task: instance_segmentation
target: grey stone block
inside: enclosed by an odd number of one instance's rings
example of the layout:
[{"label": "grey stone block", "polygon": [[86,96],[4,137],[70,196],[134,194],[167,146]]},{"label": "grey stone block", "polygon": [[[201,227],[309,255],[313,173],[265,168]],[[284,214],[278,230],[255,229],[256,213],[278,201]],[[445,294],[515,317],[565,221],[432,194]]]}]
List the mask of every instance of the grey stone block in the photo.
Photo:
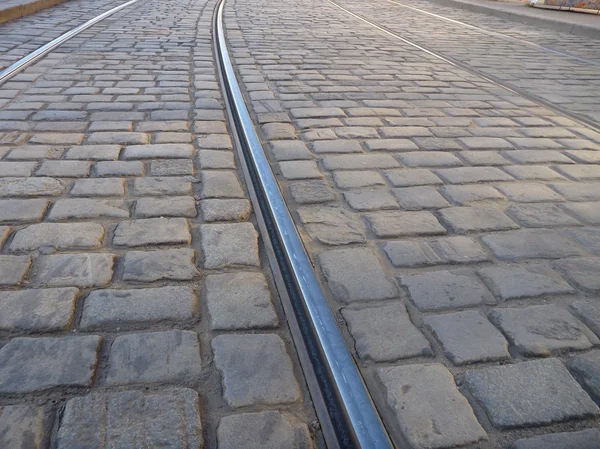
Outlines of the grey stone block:
[{"label": "grey stone block", "polygon": [[119,200],[91,199],[83,198],[71,198],[57,200],[48,216],[48,221],[63,221],[63,220],[103,218],[129,218],[129,209],[128,205],[125,201]]},{"label": "grey stone block", "polygon": [[104,230],[103,226],[97,223],[41,223],[29,226],[16,232],[13,240],[10,245],[10,250],[14,252],[26,251],[30,251],[44,247],[52,247],[58,250],[81,249],[86,249],[97,248],[101,246],[104,235]]},{"label": "grey stone block", "polygon": [[56,196],[62,194],[66,188],[59,181],[53,178],[45,177],[37,177],[35,178],[4,178],[0,179],[0,197],[19,197],[42,196]]},{"label": "grey stone block", "polygon": [[289,185],[290,193],[295,202],[299,204],[311,204],[327,202],[335,199],[335,195],[326,182],[322,180],[313,180],[309,181],[297,182]]},{"label": "grey stone block", "polygon": [[223,395],[229,406],[237,408],[252,405],[270,405],[291,403],[297,401],[300,397],[300,390],[294,375],[291,361],[281,338],[273,334],[248,334],[244,335],[222,335],[215,337],[212,341],[215,365],[221,374],[224,388]]},{"label": "grey stone block", "polygon": [[108,372],[106,380],[107,385],[119,385],[139,383],[174,382],[196,381],[201,371],[200,350],[197,333],[190,331],[173,330],[169,331],[122,335],[117,337],[110,348],[108,363]]},{"label": "grey stone block", "polygon": [[299,217],[310,237],[314,240],[327,245],[340,245],[354,243],[361,243],[365,241],[364,232],[364,227],[354,214],[339,206],[304,206],[297,209]]},{"label": "grey stone block", "polygon": [[98,196],[110,196],[121,197],[125,195],[125,179],[121,178],[95,178],[91,179],[83,179],[75,181],[69,195],[77,197]]},{"label": "grey stone block", "polygon": [[600,429],[586,429],[578,432],[567,432],[550,434],[524,439],[517,440],[514,445],[514,449],[600,449]]},{"label": "grey stone block", "polygon": [[573,378],[558,359],[546,359],[492,367],[467,372],[465,378],[468,388],[485,410],[493,425],[502,429],[518,427],[536,426],[565,421],[571,419],[598,416],[599,410],[597,406]]},{"label": "grey stone block", "polygon": [[50,338],[15,338],[0,349],[0,393],[26,393],[40,391],[58,387],[88,387],[92,384],[98,360],[98,353],[102,339],[100,336],[88,335],[84,336],[73,336]]},{"label": "grey stone block", "polygon": [[16,285],[21,284],[31,265],[31,260],[29,256],[16,256],[0,255],[0,286]]},{"label": "grey stone block", "polygon": [[515,266],[498,266],[482,268],[478,272],[495,296],[503,300],[516,299],[526,297],[534,297],[549,294],[563,294],[576,292],[575,290],[559,276],[556,272],[545,266],[541,265],[528,265],[523,267]]},{"label": "grey stone block", "polygon": [[212,328],[218,330],[224,330],[262,328],[276,327],[279,321],[271,299],[271,294],[264,275],[260,273],[239,272],[206,276],[205,284],[207,304]]},{"label": "grey stone block", "polygon": [[578,286],[583,289],[593,291],[600,290],[600,257],[590,257],[586,258],[568,259],[558,261],[556,264],[557,268],[566,274],[569,279]]},{"label": "grey stone block", "polygon": [[386,188],[366,188],[364,189],[348,191],[344,192],[344,197],[352,209],[359,211],[365,211],[383,209],[398,209],[398,203]]},{"label": "grey stone block", "polygon": [[124,448],[139,449],[143,447],[154,448],[201,449],[204,445],[198,394],[191,389],[173,388],[156,392],[124,391],[105,393],[93,393],[87,396],[74,398],[68,401],[60,423],[56,440],[57,449],[106,449],[107,440],[114,448]]},{"label": "grey stone block", "polygon": [[580,255],[580,251],[571,243],[556,232],[551,230],[543,230],[526,230],[512,231],[482,236],[482,240],[493,252],[498,258],[506,260],[518,260],[532,258],[558,259],[565,257]]},{"label": "grey stone block", "polygon": [[199,307],[198,299],[192,288],[181,286],[169,286],[165,287],[122,290],[114,289],[92,291],[85,300],[80,326],[81,330],[105,326],[120,326],[125,324],[148,323],[166,320],[178,321],[191,319],[197,315]]},{"label": "grey stone block", "polygon": [[114,246],[124,246],[131,247],[164,244],[189,244],[191,241],[191,237],[188,224],[186,218],[150,218],[130,221],[119,222],[114,232],[113,241]]},{"label": "grey stone block", "polygon": [[487,438],[487,434],[478,422],[469,404],[456,387],[453,376],[442,364],[429,364],[427,365],[409,365],[377,369],[377,377],[384,389],[387,403],[393,412],[394,417],[408,441],[412,446],[432,449],[445,448],[476,443]]},{"label": "grey stone block", "polygon": [[484,317],[478,311],[464,311],[449,314],[426,316],[423,321],[433,332],[443,346],[445,355],[456,365],[461,365],[469,363],[509,359],[508,343],[499,331]]},{"label": "grey stone block", "polygon": [[318,254],[318,260],[332,292],[338,301],[347,302],[392,298],[398,295],[397,287],[386,277],[378,258],[372,251],[366,248],[353,248],[328,251]]},{"label": "grey stone block", "polygon": [[113,268],[115,261],[115,255],[108,253],[84,253],[82,254],[58,254],[41,256],[34,267],[34,280],[36,285],[60,287],[66,286],[89,287],[95,287],[107,285],[111,281],[113,274]]},{"label": "grey stone block", "polygon": [[598,336],[600,336],[600,303],[596,300],[586,300],[578,300],[571,304],[571,309],[580,320]]},{"label": "grey stone block", "polygon": [[571,359],[566,364],[575,377],[590,395],[598,402],[600,401],[600,351],[596,350],[585,354],[579,355]]},{"label": "grey stone block", "polygon": [[22,200],[14,199],[12,200],[0,200],[0,223],[6,223],[13,224],[31,222],[37,222],[41,221],[48,205],[48,201],[39,199],[24,199]]},{"label": "grey stone block", "polygon": [[190,280],[199,274],[194,262],[195,258],[195,251],[187,248],[175,249],[151,251],[128,251],[125,255],[123,265],[123,280],[147,282],[151,282],[164,279],[177,280]]},{"label": "grey stone block", "polygon": [[392,361],[405,358],[420,356],[433,356],[429,342],[413,324],[404,304],[397,302],[381,306],[359,309],[343,308],[342,314],[354,339],[357,352],[362,359],[368,359],[378,362]]},{"label": "grey stone block", "polygon": [[241,266],[260,266],[260,262],[258,246],[258,235],[253,224],[247,223],[221,224],[209,224],[201,225],[200,230],[202,250],[204,255],[204,267],[208,269]]},{"label": "grey stone block", "polygon": [[180,197],[156,198],[157,197],[141,198],[136,201],[135,212],[135,216],[141,218],[164,217],[185,217],[192,218],[197,215],[195,197],[187,196]]},{"label": "grey stone block", "polygon": [[307,426],[296,418],[288,414],[283,414],[277,411],[265,411],[256,413],[247,413],[226,416],[220,420],[217,430],[217,437],[219,449],[270,449],[292,448],[297,449],[310,449],[314,448]]},{"label": "grey stone block", "polygon": [[201,199],[213,198],[245,198],[245,194],[239,181],[234,171],[225,171],[203,170],[201,174],[202,183]]},{"label": "grey stone block", "polygon": [[440,217],[455,233],[479,232],[517,229],[520,227],[498,209],[485,207],[453,207],[440,210]]},{"label": "grey stone block", "polygon": [[71,324],[74,318],[76,302],[79,290],[75,288],[68,288],[44,289],[31,289],[16,291],[0,291],[0,307],[3,312],[0,316],[0,329],[7,331],[23,330],[28,331],[53,331],[67,329]]},{"label": "grey stone block", "polygon": [[489,312],[489,317],[503,332],[513,346],[526,355],[547,356],[554,351],[564,349],[588,349],[599,340],[588,329],[565,310],[553,305],[540,305],[517,309],[513,308],[494,309]]},{"label": "grey stone block", "polygon": [[12,406],[0,407],[0,447],[8,449],[43,449],[47,441],[48,422],[44,417],[44,407],[37,407],[33,405],[10,405]]},{"label": "grey stone block", "polygon": [[445,234],[446,230],[438,221],[436,217],[429,212],[424,211],[412,212],[390,211],[382,211],[369,213],[364,215],[369,223],[370,227],[377,237],[382,238],[422,235],[430,235]]},{"label": "grey stone block", "polygon": [[454,272],[443,270],[417,274],[401,276],[400,280],[408,289],[410,297],[420,311],[433,311],[495,303],[495,299],[480,280],[472,274],[460,271]]}]

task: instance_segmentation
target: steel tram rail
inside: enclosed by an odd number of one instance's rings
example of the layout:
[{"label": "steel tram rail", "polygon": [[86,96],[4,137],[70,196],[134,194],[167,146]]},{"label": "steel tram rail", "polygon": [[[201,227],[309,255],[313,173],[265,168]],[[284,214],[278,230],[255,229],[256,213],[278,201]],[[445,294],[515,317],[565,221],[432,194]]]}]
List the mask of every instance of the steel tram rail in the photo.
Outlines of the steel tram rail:
[{"label": "steel tram rail", "polygon": [[247,108],[232,65],[228,50],[223,21],[224,0],[218,0],[214,17],[214,44],[225,97],[230,116],[233,120],[232,127],[241,146],[237,151],[247,170],[249,188],[253,189],[256,201],[255,208],[266,225],[266,230],[280,271],[285,281],[285,286],[311,362],[324,402],[337,439],[336,444],[339,448],[374,449],[393,449],[392,445],[356,365],[346,346],[334,316],[324,296],[310,260],[286,205]]},{"label": "steel tram rail", "polygon": [[140,0],[130,0],[99,15],[78,26],[54,39],[11,65],[0,72],[0,86],[26,68],[40,59],[58,47],[82,32],[88,29],[99,22],[121,10],[139,1]]},{"label": "steel tram rail", "polygon": [[475,75],[492,84],[502,88],[512,93],[517,94],[533,102],[553,110],[558,113],[567,116],[573,120],[592,128],[600,133],[600,123],[584,116],[568,110],[556,104],[552,103],[537,96],[529,93],[493,75],[483,73],[479,70],[450,56],[444,56],[441,54],[402,36],[384,26],[366,18],[363,15],[356,13],[337,3],[333,0],[326,0],[331,4],[341,10],[361,21],[392,37],[424,52],[440,60],[453,66]]}]

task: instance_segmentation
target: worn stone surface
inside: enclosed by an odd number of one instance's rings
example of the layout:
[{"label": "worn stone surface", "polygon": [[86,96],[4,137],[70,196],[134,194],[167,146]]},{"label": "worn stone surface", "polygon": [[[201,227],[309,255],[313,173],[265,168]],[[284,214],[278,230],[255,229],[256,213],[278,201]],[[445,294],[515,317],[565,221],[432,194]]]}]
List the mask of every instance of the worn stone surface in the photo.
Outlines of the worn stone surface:
[{"label": "worn stone surface", "polygon": [[241,407],[249,405],[265,405],[284,404],[297,401],[300,397],[300,391],[292,369],[292,364],[282,340],[277,335],[269,334],[249,334],[245,335],[219,335],[212,340],[212,346],[215,365],[221,374],[224,389],[223,395],[228,404],[232,407]]},{"label": "worn stone surface", "polygon": [[409,365],[377,369],[377,377],[386,395],[386,400],[409,443],[417,447],[428,448],[443,448],[474,443],[488,436],[477,420],[469,404],[456,387],[453,376],[442,364],[429,364],[427,365]]},{"label": "worn stone surface", "polygon": [[0,200],[0,223],[12,223],[10,224],[33,222],[40,222],[48,206],[48,201],[37,199],[24,199],[22,200]]},{"label": "worn stone surface", "polygon": [[31,331],[52,331],[66,329],[70,326],[74,318],[76,302],[79,292],[78,288],[69,287],[65,288],[45,289],[31,289],[16,291],[0,291],[0,307],[3,312],[0,316],[0,329],[8,331],[20,330]]},{"label": "worn stone surface", "polygon": [[487,415],[494,426],[500,428],[522,427],[547,424],[564,421],[571,419],[595,416],[599,413],[599,409],[558,359],[549,359],[524,362],[511,365],[496,366],[467,372],[465,378],[468,388],[485,410]]},{"label": "worn stone surface", "polygon": [[443,209],[439,212],[442,219],[454,232],[459,233],[508,230],[520,228],[519,226],[503,213],[499,210],[494,208],[474,207],[455,207]]},{"label": "worn stone surface", "polygon": [[189,331],[172,330],[168,331],[122,335],[117,337],[110,348],[106,384],[115,385],[160,382],[192,381],[200,375],[201,363],[198,336],[195,332]]},{"label": "worn stone surface", "polygon": [[39,177],[35,178],[0,178],[0,197],[20,197],[43,196],[53,196],[62,194],[65,189],[64,185],[59,181],[53,178],[47,177]]},{"label": "worn stone surface", "polygon": [[421,211],[415,212],[380,211],[364,214],[372,230],[378,238],[383,238],[407,236],[430,235],[445,234],[446,230],[438,221],[436,217],[429,212]]},{"label": "worn stone surface", "polygon": [[136,217],[142,218],[163,217],[184,217],[191,218],[197,215],[195,198],[189,196],[183,196],[179,197],[157,198],[155,197],[141,198],[136,201],[134,213]]},{"label": "worn stone surface", "polygon": [[98,360],[98,352],[102,338],[94,335],[81,336],[22,338],[14,338],[0,349],[0,393],[25,393],[45,390],[50,388],[75,386],[84,387],[91,387]]},{"label": "worn stone surface", "polygon": [[108,253],[102,253],[98,254],[90,253],[84,253],[82,254],[65,254],[45,255],[40,257],[34,266],[34,279],[37,285],[59,287],[66,286],[89,287],[102,286],[106,285],[111,281],[113,274],[113,268],[115,261],[115,255]]},{"label": "worn stone surface", "polygon": [[553,305],[540,305],[517,309],[513,308],[492,309],[489,314],[489,318],[501,329],[513,346],[527,355],[549,356],[553,351],[563,349],[584,349],[592,347],[590,337],[595,344],[597,340],[588,329],[565,310]]},{"label": "worn stone surface", "polygon": [[247,449],[279,449],[283,448],[310,449],[314,447],[307,426],[295,417],[275,411],[265,411],[256,413],[247,413],[226,416],[220,420],[217,431],[218,448],[223,449],[237,449],[243,447]]},{"label": "worn stone surface", "polygon": [[143,447],[165,447],[187,449],[199,449],[203,447],[203,435],[198,394],[193,390],[185,388],[171,388],[155,392],[125,391],[102,393],[93,393],[87,396],[70,399],[67,403],[59,427],[56,439],[58,449],[72,449],[84,447],[90,449],[104,449],[107,440],[115,447],[124,447],[139,449]]},{"label": "worn stone surface", "polygon": [[0,447],[19,449],[42,449],[47,439],[46,435],[48,424],[44,417],[44,407],[38,407],[34,405],[10,405],[12,406],[0,407]]},{"label": "worn stone surface", "polygon": [[251,210],[251,206],[249,201],[244,199],[205,199],[200,202],[201,215],[206,222],[221,221],[240,221],[245,220],[250,216]]},{"label": "worn stone surface", "polygon": [[554,294],[573,293],[575,290],[554,271],[543,265],[529,265],[525,267],[501,266],[481,268],[478,272],[495,296],[502,300],[515,299],[526,297],[534,297],[546,294]]},{"label": "worn stone surface", "polygon": [[81,329],[98,328],[105,326],[120,326],[125,324],[150,323],[166,320],[178,321],[191,319],[197,315],[199,307],[198,299],[192,288],[183,286],[160,287],[122,290],[118,289],[95,290],[90,293],[85,300],[80,325]]},{"label": "worn stone surface", "polygon": [[478,262],[488,260],[489,257],[483,248],[479,244],[469,237],[455,236],[417,242],[407,241],[390,241],[386,242],[383,248],[392,264],[397,267],[414,267],[447,263],[461,263]]},{"label": "worn stone surface", "polygon": [[365,241],[364,231],[364,227],[355,216],[343,208],[338,206],[304,206],[297,209],[300,220],[303,223],[307,233],[312,239],[324,244],[333,246],[354,243],[360,243]]},{"label": "worn stone surface", "polygon": [[210,269],[239,266],[260,266],[260,262],[258,248],[258,235],[254,227],[251,223],[237,223],[233,224],[207,224],[200,227],[201,242],[204,259],[204,267]]},{"label": "worn stone surface", "polygon": [[443,347],[445,355],[456,365],[479,362],[509,359],[508,343],[499,331],[482,315],[477,311],[464,311],[449,314],[426,316],[423,321],[432,331]]},{"label": "worn stone surface", "polygon": [[279,321],[272,302],[271,294],[264,275],[260,273],[240,272],[207,276],[205,281],[206,301],[210,317],[211,327],[216,330],[224,330],[262,328],[271,328],[276,326]]},{"label": "worn stone surface", "polygon": [[185,218],[150,218],[131,221],[120,222],[114,231],[113,242],[114,246],[124,246],[131,247],[164,244],[179,244],[190,243],[191,237],[189,230],[189,226]]},{"label": "worn stone surface", "polygon": [[195,258],[195,251],[191,249],[183,248],[181,249],[175,249],[148,251],[128,251],[125,255],[123,263],[123,280],[146,282],[151,282],[164,279],[177,280],[190,280],[199,274],[194,262]]},{"label": "worn stone surface", "polygon": [[600,399],[600,351],[596,350],[585,354],[579,355],[569,360],[567,363],[569,369],[579,381],[588,393],[598,402]]},{"label": "worn stone surface", "polygon": [[129,218],[129,209],[128,205],[125,201],[119,200],[92,199],[78,198],[71,198],[69,199],[61,199],[56,202],[50,211],[48,218],[49,221],[57,221],[79,219],[112,218]]},{"label": "worn stone surface", "polygon": [[575,256],[580,254],[580,250],[556,232],[549,230],[519,230],[493,234],[483,236],[482,240],[492,251],[498,258],[506,260],[516,260],[533,258],[556,259],[564,257]]},{"label": "worn stone surface", "polygon": [[407,287],[411,299],[420,311],[432,311],[494,303],[494,298],[483,283],[475,276],[467,272],[457,271],[436,271],[419,274],[405,275],[400,278],[401,283]]},{"label": "worn stone surface", "polygon": [[581,300],[571,303],[571,309],[580,320],[598,336],[600,337],[600,303],[595,300]]},{"label": "worn stone surface", "polygon": [[590,258],[565,259],[557,262],[556,265],[567,277],[570,280],[582,289],[594,291],[596,290],[600,290],[600,276],[598,275],[600,272],[600,257],[588,257]]},{"label": "worn stone surface", "polygon": [[368,359],[378,362],[383,362],[418,356],[429,356],[433,355],[429,342],[423,335],[412,323],[404,304],[398,301],[394,303],[381,306],[360,309],[346,308],[342,309],[342,314],[354,339],[356,350],[362,359]]},{"label": "worn stone surface", "polygon": [[383,299],[395,297],[398,293],[396,286],[387,278],[377,257],[371,250],[364,248],[352,248],[326,251],[318,255],[318,260],[328,285],[336,299],[343,302],[348,302]]},{"label": "worn stone surface", "polygon": [[308,204],[321,203],[334,200],[335,196],[333,192],[325,181],[319,180],[312,180],[310,181],[297,182],[289,185],[290,193],[295,202],[299,204]]},{"label": "worn stone surface", "polygon": [[0,255],[0,286],[8,286],[21,284],[31,265],[31,260],[29,256],[16,256]]},{"label": "worn stone surface", "polygon": [[148,177],[135,179],[133,187],[133,193],[138,196],[145,196],[180,195],[188,195],[192,193],[192,187],[191,182],[183,178],[173,177]]},{"label": "worn stone surface", "polygon": [[586,429],[578,432],[566,432],[549,434],[535,437],[517,440],[514,445],[514,449],[600,449],[600,429]]},{"label": "worn stone surface", "polygon": [[42,223],[29,226],[15,233],[15,235],[10,245],[10,250],[14,252],[29,251],[44,247],[51,247],[57,250],[82,249],[91,249],[100,247],[105,233],[103,226],[97,223]]},{"label": "worn stone surface", "polygon": [[78,197],[97,196],[107,197],[110,196],[120,197],[124,196],[126,184],[124,178],[96,178],[94,179],[84,179],[76,180],[71,188],[70,195]]}]

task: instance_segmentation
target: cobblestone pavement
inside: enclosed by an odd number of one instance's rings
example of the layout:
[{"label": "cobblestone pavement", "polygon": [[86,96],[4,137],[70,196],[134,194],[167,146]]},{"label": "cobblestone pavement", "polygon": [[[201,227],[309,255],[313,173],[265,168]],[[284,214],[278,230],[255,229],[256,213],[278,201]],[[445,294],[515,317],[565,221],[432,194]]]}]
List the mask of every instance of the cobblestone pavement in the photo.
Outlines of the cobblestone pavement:
[{"label": "cobblestone pavement", "polygon": [[[325,289],[387,427],[399,447],[428,448],[598,448],[600,444],[599,391],[600,282],[600,133],[383,33],[327,2],[304,0],[229,0],[226,5],[226,26],[237,69],[280,182]],[[593,105],[600,77],[597,70],[524,47],[513,55],[514,44],[476,36],[383,2],[342,1],[345,6],[414,38],[424,36],[457,57],[468,51],[460,46],[469,39],[477,69],[515,75],[515,59],[528,57],[540,80],[557,76],[564,96],[576,99],[576,106]],[[487,66],[479,56],[494,46],[496,62]],[[571,35],[561,49],[582,40]],[[537,60],[561,64],[542,69]],[[584,71],[588,74],[580,84],[575,78]],[[527,27],[513,24],[515,34]],[[598,59],[597,49],[585,56]]]},{"label": "cobblestone pavement", "polygon": [[[30,16],[0,25],[0,70],[6,67],[55,38],[90,19],[108,10],[125,2],[121,0],[100,0],[96,1],[80,0],[69,0],[69,1],[44,10]],[[92,33],[96,33],[120,16],[127,12],[120,12],[65,45],[75,48]],[[0,99],[7,98],[3,95]]]},{"label": "cobblestone pavement", "polygon": [[[494,32],[509,35],[510,39],[497,35],[491,35],[406,8],[387,0],[378,0],[368,4],[355,0],[342,0],[339,4],[383,25],[387,28],[434,51],[462,62],[486,75],[494,77],[536,97],[588,118],[600,126],[600,41],[556,32],[519,24],[478,13],[471,13],[449,7],[442,7],[424,0],[418,0],[408,5]],[[527,43],[529,42],[546,47],[548,52]],[[572,57],[587,59],[593,63],[577,60]],[[558,51],[574,56],[570,57],[551,51]]]},{"label": "cobblestone pavement", "polygon": [[[57,51],[0,88],[6,99],[0,110],[0,447],[4,449],[205,448],[322,448],[320,433],[258,234],[229,137],[212,54],[211,23],[214,0],[146,0],[120,13],[118,17]],[[20,32],[50,27],[57,8],[0,28],[7,41]],[[66,4],[61,11],[85,3],[89,12],[115,3],[77,1]],[[37,38],[18,48],[19,52],[41,43]],[[70,15],[55,27],[74,25]]]}]

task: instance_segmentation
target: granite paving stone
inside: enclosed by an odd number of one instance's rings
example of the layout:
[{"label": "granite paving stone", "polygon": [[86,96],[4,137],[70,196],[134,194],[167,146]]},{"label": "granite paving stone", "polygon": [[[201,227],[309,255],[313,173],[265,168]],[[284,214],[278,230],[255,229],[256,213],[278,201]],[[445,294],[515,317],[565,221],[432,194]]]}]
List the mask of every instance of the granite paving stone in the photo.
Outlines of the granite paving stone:
[{"label": "granite paving stone", "polygon": [[184,286],[168,286],[162,287],[131,289],[104,289],[92,291],[85,300],[79,328],[86,329],[121,326],[127,324],[147,324],[165,320],[180,321],[193,319],[198,314],[199,306],[197,296],[192,288]]},{"label": "granite paving stone", "polygon": [[20,337],[10,340],[0,351],[0,393],[24,393],[40,391],[58,387],[88,387],[92,385],[98,361],[98,353],[103,337],[93,335],[83,336],[51,337],[40,337],[34,338]]},{"label": "granite paving stone", "polygon": [[523,308],[500,308],[491,310],[488,316],[493,323],[500,328],[514,347],[525,355],[538,356],[548,356],[556,351],[564,349],[586,349],[599,342],[595,335],[566,310],[554,305],[545,305],[531,306]]},{"label": "granite paving stone", "polygon": [[22,404],[0,407],[0,447],[20,449],[42,449],[48,438],[47,435],[49,424],[48,420],[44,418],[44,407],[39,407],[34,405]]},{"label": "granite paving stone", "polygon": [[402,275],[399,281],[407,288],[410,298],[420,311],[434,311],[496,303],[495,299],[482,282],[474,275],[467,271],[455,271],[441,270],[418,274]]},{"label": "granite paving stone", "polygon": [[357,301],[385,299],[397,296],[398,292],[396,286],[387,277],[379,260],[373,251],[366,248],[353,248],[326,251],[318,255],[318,260],[328,285],[336,299],[345,303]]},{"label": "granite paving stone", "polygon": [[194,262],[196,257],[194,249],[182,248],[180,249],[174,249],[147,251],[128,251],[125,255],[123,261],[123,270],[122,279],[128,281],[151,282],[164,279],[175,280],[191,280],[199,274]]},{"label": "granite paving stone", "polygon": [[398,301],[380,306],[359,309],[346,307],[342,310],[342,314],[354,339],[356,350],[361,358],[378,362],[393,361],[406,358],[421,356],[432,356],[433,352],[428,341],[413,324],[404,304]]},{"label": "granite paving stone", "polygon": [[65,286],[86,287],[94,287],[107,285],[111,281],[113,274],[113,269],[115,262],[115,255],[110,253],[76,253],[72,254],[64,254],[42,255],[35,263],[32,271],[35,284],[40,286],[61,287]]},{"label": "granite paving stone", "polygon": [[101,393],[97,392],[86,396],[72,398],[67,403],[60,421],[56,439],[57,449],[72,449],[84,447],[91,449],[104,449],[107,440],[115,447],[138,447],[142,444],[148,447],[167,447],[187,449],[202,449],[204,443],[199,398],[196,392],[187,388],[171,388],[158,391],[122,391]]},{"label": "granite paving stone", "polygon": [[478,422],[467,400],[457,389],[452,374],[441,364],[427,364],[425,365],[409,365],[381,368],[377,369],[377,377],[384,390],[386,401],[407,440],[416,447],[431,448],[444,448],[476,443],[487,438],[487,434]]},{"label": "granite paving stone", "polygon": [[300,397],[300,390],[293,371],[292,364],[283,342],[279,336],[272,334],[240,334],[236,335],[220,335],[214,338],[211,343],[214,354],[214,362],[222,377],[223,389],[223,396],[230,407],[236,408],[251,405],[264,405],[287,404],[297,401]]},{"label": "granite paving stone", "polygon": [[600,411],[594,402],[572,377],[560,360],[553,358],[542,360],[538,360],[468,371],[465,376],[466,385],[476,399],[483,407],[492,424],[501,429],[547,424],[564,421],[571,419],[597,416]]},{"label": "granite paving stone", "polygon": [[209,269],[213,269],[240,266],[260,266],[258,243],[258,234],[252,223],[234,223],[230,224],[205,224],[200,226],[200,234],[202,250],[204,257],[203,267]]},{"label": "granite paving stone", "polygon": [[423,321],[432,331],[443,347],[445,355],[456,365],[461,365],[470,363],[501,360],[509,359],[508,343],[499,331],[482,315],[477,311],[464,311],[455,313],[426,316]]},{"label": "granite paving stone", "polygon": [[597,403],[600,399],[600,351],[596,350],[585,354],[578,355],[572,359],[568,360],[567,365],[569,369],[584,388],[592,397]]},{"label": "granite paving stone", "polygon": [[88,249],[99,248],[102,244],[103,239],[105,232],[103,226],[97,223],[40,223],[31,225],[16,232],[10,245],[10,251],[15,252],[31,251],[43,247],[51,247],[57,250],[82,249]]},{"label": "granite paving stone", "polygon": [[119,385],[143,383],[170,382],[187,382],[195,380],[200,374],[201,370],[200,348],[197,334],[191,331],[172,330],[168,331],[121,335],[117,337],[111,345],[108,360],[108,372],[106,380],[107,385]]},{"label": "granite paving stone", "polygon": [[530,438],[520,439],[515,442],[514,449],[600,449],[600,429],[586,429],[581,431],[569,432],[553,433]]}]

